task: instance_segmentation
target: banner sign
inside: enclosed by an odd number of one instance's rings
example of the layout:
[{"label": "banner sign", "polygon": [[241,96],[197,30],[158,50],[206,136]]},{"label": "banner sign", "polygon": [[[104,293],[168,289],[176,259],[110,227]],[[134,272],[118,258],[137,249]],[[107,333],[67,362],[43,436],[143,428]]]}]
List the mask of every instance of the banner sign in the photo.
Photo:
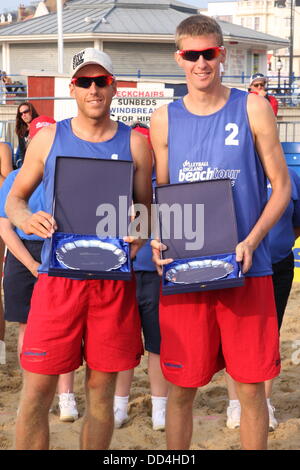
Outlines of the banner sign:
[{"label": "banner sign", "polygon": [[111,107],[111,115],[112,119],[121,121],[129,125],[138,120],[146,124],[150,123],[151,114],[155,110],[163,105],[173,101],[174,92],[174,88],[165,88],[164,83],[138,83],[136,88],[122,87],[118,88],[117,92],[113,100]]}]

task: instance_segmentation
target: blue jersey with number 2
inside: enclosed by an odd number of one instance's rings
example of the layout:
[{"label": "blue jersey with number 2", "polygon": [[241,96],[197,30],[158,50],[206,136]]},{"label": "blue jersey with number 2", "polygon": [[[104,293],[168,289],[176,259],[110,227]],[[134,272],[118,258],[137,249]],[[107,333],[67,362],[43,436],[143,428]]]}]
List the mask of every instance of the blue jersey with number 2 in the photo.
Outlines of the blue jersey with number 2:
[{"label": "blue jersey with number 2", "polygon": [[[255,148],[247,112],[247,93],[233,88],[225,105],[218,111],[209,115],[195,115],[187,110],[182,99],[168,105],[169,132],[168,136],[169,154],[169,171],[170,183],[182,183],[227,178],[231,179],[237,222],[239,242],[245,239],[262,213],[267,201],[267,190],[266,177],[262,165]],[[253,257],[253,264],[247,276],[262,276],[272,274],[268,237],[265,237],[255,251]]]}]

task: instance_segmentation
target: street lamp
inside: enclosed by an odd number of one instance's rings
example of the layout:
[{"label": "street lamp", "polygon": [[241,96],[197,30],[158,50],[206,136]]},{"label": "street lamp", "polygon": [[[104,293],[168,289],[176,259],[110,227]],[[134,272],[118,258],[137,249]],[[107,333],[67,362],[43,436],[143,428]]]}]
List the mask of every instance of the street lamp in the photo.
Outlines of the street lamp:
[{"label": "street lamp", "polygon": [[293,80],[293,65],[294,45],[294,15],[295,11],[294,7],[293,0],[290,0],[290,33],[289,60],[289,89],[290,93],[292,92],[292,88],[291,87]]},{"label": "street lamp", "polygon": [[56,0],[57,14],[57,24],[58,32],[57,36],[58,50],[58,73],[62,74],[64,69],[64,64],[63,66],[64,58],[63,60],[64,55],[63,42],[63,28],[62,11],[63,9],[62,4],[62,0]]},{"label": "street lamp", "polygon": [[[289,91],[291,94],[292,88],[292,84],[294,76],[293,69],[294,46],[294,23],[295,7],[300,6],[300,0],[290,0],[290,34],[289,38],[290,42],[289,47]],[[275,0],[274,6],[280,8],[286,8],[288,7],[287,2],[287,0]]]},{"label": "street lamp", "polygon": [[279,94],[281,93],[280,80],[281,76],[281,72],[283,65],[281,60],[280,57],[279,57],[277,61],[276,66],[278,74],[278,84],[277,93]]}]

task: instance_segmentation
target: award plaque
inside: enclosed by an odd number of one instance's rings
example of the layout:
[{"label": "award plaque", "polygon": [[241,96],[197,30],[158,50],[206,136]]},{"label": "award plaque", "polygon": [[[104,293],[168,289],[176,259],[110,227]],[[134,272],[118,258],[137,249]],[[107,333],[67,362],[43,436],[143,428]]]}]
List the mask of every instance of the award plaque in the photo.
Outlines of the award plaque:
[{"label": "award plaque", "polygon": [[244,282],[240,264],[236,262],[235,250],[238,240],[236,221],[232,191],[231,181],[227,179],[164,185],[155,188],[159,233],[161,242],[167,246],[166,250],[161,253],[163,259],[172,258],[173,262],[163,267],[162,282],[162,292],[166,295],[176,293],[200,291],[241,286]]},{"label": "award plaque", "polygon": [[127,280],[131,279],[131,266],[129,244],[123,241],[123,237],[128,235],[127,231],[130,221],[129,212],[132,202],[133,172],[133,165],[131,161],[95,159],[96,158],[65,157],[57,156],[56,161],[54,186],[53,215],[58,227],[51,240],[51,250],[49,264],[49,275],[82,279],[117,279]]}]

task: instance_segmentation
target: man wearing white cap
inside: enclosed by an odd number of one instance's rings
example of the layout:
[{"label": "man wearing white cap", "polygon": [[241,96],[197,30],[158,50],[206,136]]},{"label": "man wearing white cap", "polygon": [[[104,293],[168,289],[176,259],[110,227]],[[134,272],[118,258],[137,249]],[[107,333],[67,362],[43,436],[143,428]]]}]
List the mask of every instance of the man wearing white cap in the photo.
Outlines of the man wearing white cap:
[{"label": "man wearing white cap", "polygon": [[[114,391],[117,371],[130,369],[138,365],[142,354],[141,331],[133,281],[82,279],[48,276],[48,264],[50,252],[50,239],[57,226],[51,215],[55,161],[57,155],[106,159],[115,159],[118,154],[122,160],[133,161],[135,170],[133,183],[134,201],[150,207],[151,201],[151,158],[148,145],[143,137],[122,123],[110,119],[110,105],[116,90],[116,82],[110,57],[102,51],[89,48],[74,54],[71,65],[70,95],[77,101],[78,113],[75,118],[64,120],[40,130],[30,143],[23,166],[11,190],[6,207],[8,215],[15,226],[21,227],[25,233],[34,233],[45,239],[39,276],[33,295],[29,320],[24,341],[21,359],[24,373],[24,384],[17,424],[16,443],[18,449],[47,449],[49,442],[48,413],[55,391],[58,375],[79,368],[84,357],[86,364],[86,410],[81,435],[81,449],[105,449],[109,447],[114,425],[113,406]],[[28,197],[43,178],[46,212],[30,213],[27,204]],[[142,241],[134,241],[131,247],[131,256],[133,259]]]},{"label": "man wearing white cap", "polygon": [[249,88],[249,92],[257,94],[262,96],[266,98],[270,103],[274,112],[275,116],[277,116],[278,110],[278,102],[276,98],[268,93],[267,90],[267,84],[268,80],[266,76],[261,73],[254,73],[250,78]]}]

